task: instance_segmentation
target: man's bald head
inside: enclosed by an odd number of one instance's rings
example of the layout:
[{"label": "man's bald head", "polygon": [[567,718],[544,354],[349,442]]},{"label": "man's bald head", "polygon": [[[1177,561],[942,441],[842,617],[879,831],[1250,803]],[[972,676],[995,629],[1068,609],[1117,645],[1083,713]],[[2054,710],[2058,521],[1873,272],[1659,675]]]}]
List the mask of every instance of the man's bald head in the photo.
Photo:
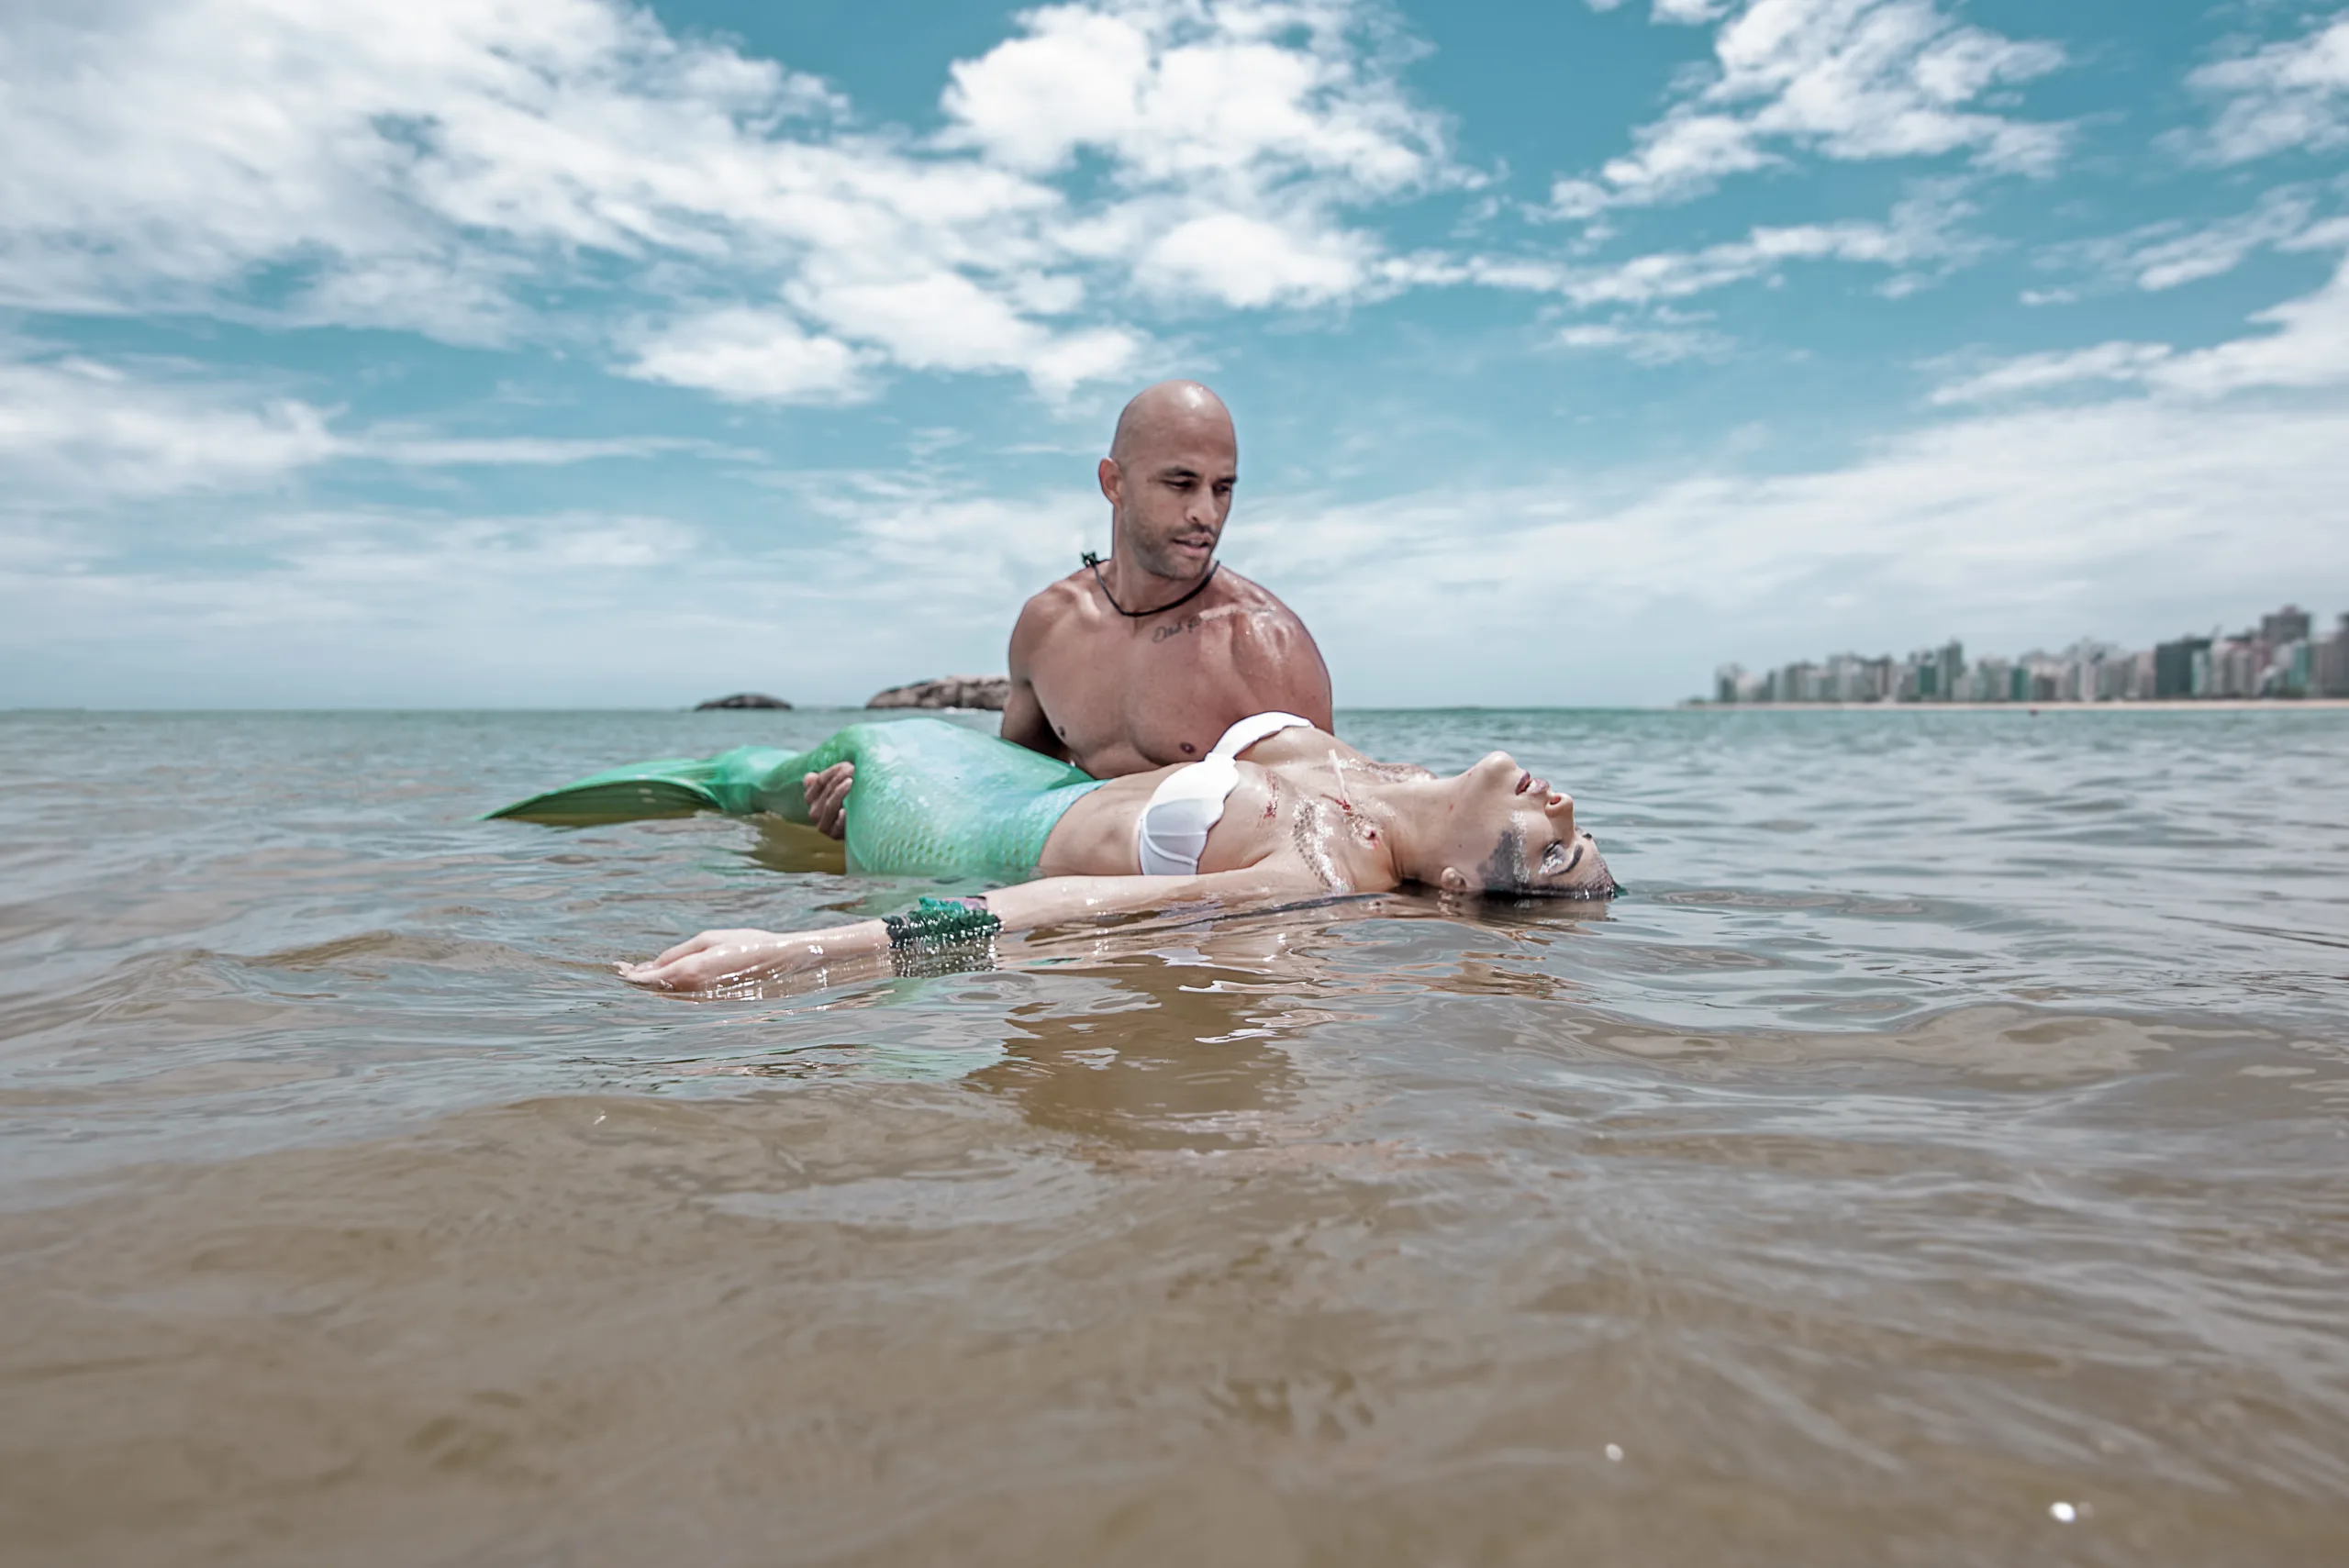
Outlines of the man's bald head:
[{"label": "man's bald head", "polygon": [[1108,455],[1098,464],[1100,488],[1113,508],[1113,550],[1121,575],[1130,569],[1175,583],[1196,581],[1213,568],[1213,554],[1230,509],[1237,466],[1236,439],[1229,412],[1215,393],[1195,382],[1176,380],[1157,384],[1136,395],[1121,411]]},{"label": "man's bald head", "polygon": [[1189,437],[1207,436],[1236,449],[1236,437],[1230,414],[1220,398],[1205,385],[1189,380],[1169,380],[1149,386],[1128,402],[1118,419],[1108,455],[1111,461],[1125,464],[1139,453]]}]

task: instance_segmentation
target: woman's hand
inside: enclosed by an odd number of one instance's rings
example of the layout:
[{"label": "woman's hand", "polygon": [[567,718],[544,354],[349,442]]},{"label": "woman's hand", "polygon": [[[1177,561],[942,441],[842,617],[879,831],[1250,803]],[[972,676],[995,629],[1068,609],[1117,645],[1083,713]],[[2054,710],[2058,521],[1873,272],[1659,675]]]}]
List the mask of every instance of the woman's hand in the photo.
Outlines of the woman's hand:
[{"label": "woman's hand", "polygon": [[846,937],[855,927],[834,931],[784,933],[748,929],[709,930],[668,950],[649,962],[618,965],[621,977],[631,984],[659,989],[693,991],[819,966],[845,947],[862,948],[862,943],[828,943],[821,939]]}]

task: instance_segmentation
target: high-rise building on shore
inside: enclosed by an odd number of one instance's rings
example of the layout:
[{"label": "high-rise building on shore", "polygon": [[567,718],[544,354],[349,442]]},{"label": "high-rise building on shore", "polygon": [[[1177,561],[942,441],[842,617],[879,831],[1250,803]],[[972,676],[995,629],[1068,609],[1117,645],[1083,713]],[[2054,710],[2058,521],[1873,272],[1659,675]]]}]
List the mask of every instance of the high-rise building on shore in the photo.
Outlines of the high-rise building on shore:
[{"label": "high-rise building on shore", "polygon": [[2349,612],[2341,615],[2334,633],[2318,645],[2312,662],[2312,676],[2317,694],[2325,696],[2349,696]]},{"label": "high-rise building on shore", "polygon": [[1803,659],[1757,674],[1734,662],[1717,668],[1710,702],[1717,706],[1805,703],[2081,703],[2236,698],[2349,696],[2349,613],[2328,638],[2315,636],[2315,617],[2290,604],[2261,617],[2256,628],[2232,634],[2189,635],[2136,651],[2087,638],[2056,654],[2035,650],[2011,659],[1992,654],[1968,663],[1960,640],[1914,651],[1902,660],[1842,651],[1817,662]]}]

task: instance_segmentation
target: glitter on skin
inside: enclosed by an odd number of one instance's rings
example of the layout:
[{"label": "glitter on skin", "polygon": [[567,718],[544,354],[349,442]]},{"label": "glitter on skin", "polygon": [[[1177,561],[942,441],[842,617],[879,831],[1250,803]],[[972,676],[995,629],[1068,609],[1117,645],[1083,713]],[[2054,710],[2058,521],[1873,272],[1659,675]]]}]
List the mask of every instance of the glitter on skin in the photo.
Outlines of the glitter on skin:
[{"label": "glitter on skin", "polygon": [[1352,890],[1330,851],[1331,830],[1329,809],[1319,802],[1302,802],[1295,815],[1292,827],[1294,844],[1299,854],[1328,891]]}]

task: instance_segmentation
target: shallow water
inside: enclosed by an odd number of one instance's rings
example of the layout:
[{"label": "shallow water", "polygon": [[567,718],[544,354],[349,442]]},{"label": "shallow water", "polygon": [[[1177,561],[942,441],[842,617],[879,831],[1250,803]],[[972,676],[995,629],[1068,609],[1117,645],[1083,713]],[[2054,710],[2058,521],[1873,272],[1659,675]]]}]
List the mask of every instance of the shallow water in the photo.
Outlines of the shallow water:
[{"label": "shallow water", "polygon": [[563,831],[471,818],[503,800],[629,757],[813,741],[843,715],[0,715],[0,1559],[48,1562],[2305,1562],[2349,1558],[2349,713],[1350,713],[1341,727],[1371,754],[1452,768],[1498,744],[1570,789],[1632,895],[1609,908],[1458,906],[1419,895],[1202,922],[1143,921],[1005,944],[998,970],[699,1004],[629,992],[607,967],[711,924],[807,924],[902,904],[916,887],[853,879],[804,830],[708,818]]}]

